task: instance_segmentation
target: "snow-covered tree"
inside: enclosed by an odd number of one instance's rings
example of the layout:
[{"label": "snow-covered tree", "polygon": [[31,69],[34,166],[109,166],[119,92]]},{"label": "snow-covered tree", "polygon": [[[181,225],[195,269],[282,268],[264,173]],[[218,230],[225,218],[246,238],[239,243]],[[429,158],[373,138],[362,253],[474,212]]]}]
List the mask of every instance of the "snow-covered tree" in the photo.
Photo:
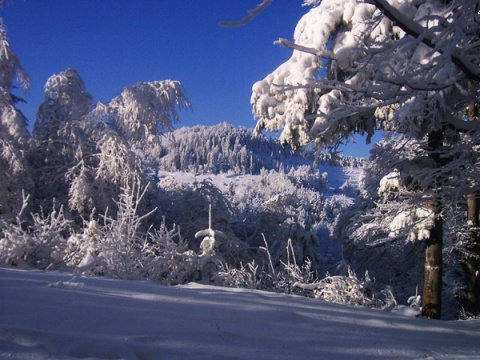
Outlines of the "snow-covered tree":
[{"label": "snow-covered tree", "polygon": [[68,204],[69,209],[78,215],[89,216],[94,207],[100,215],[109,208],[112,215],[115,211],[120,190],[124,183],[140,177],[147,181],[144,171],[150,166],[146,162],[150,161],[158,146],[160,134],[164,131],[169,131],[179,118],[177,110],[191,106],[183,93],[183,88],[178,81],[158,81],[147,83],[139,83],[124,89],[122,93],[107,104],[93,103],[91,95],[87,92],[83,81],[77,71],[72,68],[51,77],[45,87],[45,99],[39,109],[33,134],[38,144],[36,154],[37,181],[38,191],[47,201],[57,198],[61,203]]},{"label": "snow-covered tree", "polygon": [[26,119],[16,107],[16,103],[23,100],[11,92],[17,87],[26,92],[29,86],[29,77],[22,67],[10,45],[6,28],[0,16],[0,180],[1,184],[0,191],[0,216],[14,218],[22,206],[22,191],[30,192],[33,186],[31,175],[28,162],[28,157],[31,146],[31,137],[28,131]]},{"label": "snow-covered tree", "polygon": [[[36,201],[52,202],[54,197],[62,203],[66,203],[71,189],[68,182],[72,179],[73,168],[83,162],[85,155],[90,156],[92,144],[88,144],[93,125],[87,123],[87,118],[93,107],[92,97],[87,91],[83,81],[75,69],[68,69],[65,71],[51,76],[45,85],[44,101],[39,107],[35,124],[33,130],[33,136],[37,143],[34,161],[37,192],[43,198]],[[83,197],[88,198],[87,186],[83,190]],[[77,180],[74,187],[79,185]],[[85,178],[85,171],[81,174]]]},{"label": "snow-covered tree", "polygon": [[299,22],[296,28],[293,42],[281,38],[277,43],[294,49],[292,57],[253,87],[252,102],[254,113],[259,119],[256,129],[278,131],[283,129],[280,140],[294,148],[314,142],[317,146],[334,148],[356,133],[371,135],[378,129],[391,130],[425,142],[427,146],[427,154],[421,160],[428,165],[430,175],[424,178],[421,189],[428,201],[428,208],[434,219],[426,245],[426,254],[423,316],[440,318],[440,306],[444,198],[438,193],[443,189],[447,165],[452,166],[444,151],[446,144],[453,144],[458,133],[468,133],[475,138],[478,121],[464,121],[464,110],[472,101],[477,102],[480,75],[478,34],[479,14],[477,1],[390,1],[324,0],[304,2],[314,6]]},{"label": "snow-covered tree", "polygon": [[106,114],[108,117],[107,122],[111,123],[113,127],[117,129],[120,134],[127,139],[137,141],[149,142],[157,139],[158,135],[173,130],[173,125],[179,122],[179,115],[177,109],[190,109],[191,105],[185,96],[183,87],[178,81],[167,80],[163,81],[141,82],[125,88],[120,95],[111,100],[107,105]]},{"label": "snow-covered tree", "polygon": [[[391,5],[384,0],[366,2],[353,0],[333,1],[308,1],[315,6],[297,24],[293,43],[281,38],[276,43],[294,48],[293,56],[265,78],[253,86],[252,101],[254,112],[258,118],[257,131],[263,130],[282,131],[281,140],[296,147],[314,142],[321,146],[335,146],[355,133],[372,134],[376,127],[381,126],[419,138],[439,128],[445,122],[464,130],[474,128],[473,124],[466,124],[458,118],[444,119],[441,113],[464,109],[475,94],[475,88],[467,88],[467,79],[476,80],[479,75],[476,53],[478,45],[475,41],[476,18],[475,1],[434,2],[396,1]],[[425,121],[426,114],[433,120]]]},{"label": "snow-covered tree", "polygon": [[141,161],[144,169],[155,167],[161,154],[161,137],[168,132],[173,131],[174,125],[180,121],[179,111],[193,108],[185,95],[185,91],[180,82],[171,80],[140,82],[124,88],[120,95],[105,104],[97,104],[97,115],[128,144],[130,148]]},{"label": "snow-covered tree", "polygon": [[[428,210],[429,199],[422,190],[423,184],[429,184],[428,176],[434,176],[434,171],[423,162],[428,152],[426,141],[419,141],[397,136],[388,136],[371,149],[371,162],[364,168],[361,193],[351,208],[341,216],[337,230],[337,238],[343,241],[344,257],[356,271],[364,271],[368,268],[372,276],[380,282],[392,285],[397,299],[405,302],[417,287],[423,285],[421,262],[423,257],[420,251],[424,247],[423,240],[429,237],[432,226],[432,213]],[[451,148],[452,164],[442,169],[449,174],[443,183],[443,188],[440,193],[444,207],[442,214],[445,220],[443,243],[443,282],[445,293],[443,297],[446,317],[458,315],[458,305],[452,301],[454,297],[459,300],[461,306],[467,308],[468,280],[462,284],[461,266],[468,258],[475,257],[469,243],[470,227],[465,216],[467,209],[467,205],[465,196],[471,182],[475,177],[475,171],[466,159],[472,155],[472,151],[465,148],[468,141],[464,140]],[[389,264],[388,268],[383,265],[377,258]]]},{"label": "snow-covered tree", "polygon": [[[39,141],[48,141],[52,142],[54,146],[65,146],[67,142],[73,140],[68,138],[61,138],[66,126],[81,122],[87,114],[91,111],[93,104],[92,97],[87,91],[83,80],[75,69],[70,68],[60,73],[52,76],[45,83],[44,102],[40,105],[34,127],[34,131]],[[63,139],[63,143],[57,143]],[[62,153],[61,148],[59,152]]]}]

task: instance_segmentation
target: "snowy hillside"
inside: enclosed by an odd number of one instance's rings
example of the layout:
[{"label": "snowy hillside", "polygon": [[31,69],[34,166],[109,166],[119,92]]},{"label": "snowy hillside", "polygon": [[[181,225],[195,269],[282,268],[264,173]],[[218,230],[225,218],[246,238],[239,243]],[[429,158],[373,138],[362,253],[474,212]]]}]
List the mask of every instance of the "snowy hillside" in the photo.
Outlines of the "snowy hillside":
[{"label": "snowy hillside", "polygon": [[[263,167],[268,170],[284,168],[287,172],[293,167],[304,165],[312,165],[314,161],[314,154],[308,149],[300,150],[292,154],[290,146],[283,147],[277,139],[267,137],[263,135],[255,135],[252,129],[248,129],[241,127],[235,127],[227,123],[223,123],[213,126],[207,126],[183,127],[161,138],[159,147],[153,161],[156,167],[166,171],[221,173],[250,174],[258,174]],[[335,165],[345,167],[361,167],[365,159],[346,156],[333,157],[328,154],[316,154],[318,162],[322,165]]]},{"label": "snowy hillside", "polygon": [[0,269],[0,358],[13,360],[96,359],[154,360],[159,359],[366,359],[478,359],[480,355],[480,321],[435,321],[412,317],[400,312],[389,313],[385,311],[338,305],[301,297],[252,290],[220,288],[192,283],[187,285],[171,287],[145,281],[124,281],[77,277],[53,272]]},{"label": "snowy hillside", "polygon": [[147,170],[151,180],[155,181],[161,193],[158,203],[167,205],[158,207],[169,223],[179,225],[191,249],[199,248],[192,240],[195,233],[207,225],[207,203],[213,204],[213,221],[215,226],[236,241],[240,241],[252,250],[264,246],[264,236],[272,248],[275,265],[287,258],[286,247],[289,238],[293,241],[296,259],[300,265],[308,258],[313,262],[313,269],[321,274],[332,271],[341,258],[339,244],[331,242],[334,223],[342,209],[349,205],[358,194],[358,182],[365,159],[324,154],[315,155],[307,149],[294,153],[288,148],[282,147],[278,140],[261,136],[255,136],[251,129],[237,128],[225,123],[212,126],[183,127],[162,138],[158,149],[159,157],[153,157]]}]

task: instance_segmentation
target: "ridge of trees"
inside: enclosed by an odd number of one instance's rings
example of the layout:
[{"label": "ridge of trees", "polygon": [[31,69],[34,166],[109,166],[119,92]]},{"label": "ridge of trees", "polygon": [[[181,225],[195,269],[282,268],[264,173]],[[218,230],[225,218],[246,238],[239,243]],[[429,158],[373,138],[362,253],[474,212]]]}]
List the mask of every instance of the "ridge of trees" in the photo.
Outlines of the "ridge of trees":
[{"label": "ridge of trees", "polygon": [[330,165],[348,167],[361,167],[366,161],[365,159],[346,156],[339,154],[333,155],[324,153],[314,154],[312,150],[307,148],[298,153],[292,153],[290,148],[281,146],[277,139],[254,135],[253,130],[242,127],[236,128],[229,124],[224,123],[212,126],[203,126],[199,125],[191,128],[183,127],[168,134],[159,140],[159,159],[155,166],[167,171],[182,171],[245,174],[259,174],[262,168],[269,170],[273,169],[278,170],[282,167],[288,172],[292,166],[307,165]]}]

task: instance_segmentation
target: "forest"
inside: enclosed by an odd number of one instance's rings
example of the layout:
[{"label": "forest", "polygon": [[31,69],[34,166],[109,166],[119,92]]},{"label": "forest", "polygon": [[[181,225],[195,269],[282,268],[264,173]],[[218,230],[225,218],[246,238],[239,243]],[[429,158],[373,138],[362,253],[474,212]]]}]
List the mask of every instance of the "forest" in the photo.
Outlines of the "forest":
[{"label": "forest", "polygon": [[[292,50],[292,57],[252,86],[251,104],[258,124],[255,129],[237,128],[227,124],[178,128],[181,112],[192,107],[179,80],[140,82],[126,87],[109,102],[95,102],[80,74],[71,67],[49,77],[32,132],[17,105],[23,100],[14,90],[28,91],[29,77],[9,43],[5,24],[0,23],[0,265],[24,269],[59,270],[79,275],[135,280],[149,280],[173,285],[193,282],[295,294],[332,302],[385,309],[404,303],[430,319],[478,318],[480,299],[480,190],[479,151],[480,7],[479,1],[304,0],[311,7],[297,25],[293,42],[281,38],[277,43]],[[354,134],[372,136],[375,131],[383,131],[386,137],[372,148],[370,160],[336,154],[337,147]],[[265,0],[235,25],[249,26],[248,22],[273,2]],[[281,132],[278,139],[266,136],[263,131]]]}]

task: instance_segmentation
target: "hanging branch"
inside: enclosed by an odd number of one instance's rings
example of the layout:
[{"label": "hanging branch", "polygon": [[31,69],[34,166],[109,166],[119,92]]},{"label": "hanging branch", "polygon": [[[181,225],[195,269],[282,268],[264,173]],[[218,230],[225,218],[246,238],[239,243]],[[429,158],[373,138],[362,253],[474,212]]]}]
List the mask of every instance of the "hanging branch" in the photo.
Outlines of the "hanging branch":
[{"label": "hanging branch", "polygon": [[245,24],[249,22],[258,15],[267,7],[272,3],[272,0],[263,0],[263,2],[256,7],[256,8],[248,10],[248,15],[241,19],[236,21],[226,22],[220,22],[220,25],[226,27],[231,27],[240,26]]},{"label": "hanging branch", "polygon": [[204,244],[210,243],[209,250],[208,248],[207,252],[214,252],[217,245],[216,235],[217,236],[221,238],[226,239],[227,237],[224,233],[218,230],[213,230],[212,225],[212,208],[210,203],[209,208],[209,225],[208,229],[205,229],[197,232],[194,236],[197,238],[204,236],[204,238],[202,241],[201,248],[203,243]]}]

